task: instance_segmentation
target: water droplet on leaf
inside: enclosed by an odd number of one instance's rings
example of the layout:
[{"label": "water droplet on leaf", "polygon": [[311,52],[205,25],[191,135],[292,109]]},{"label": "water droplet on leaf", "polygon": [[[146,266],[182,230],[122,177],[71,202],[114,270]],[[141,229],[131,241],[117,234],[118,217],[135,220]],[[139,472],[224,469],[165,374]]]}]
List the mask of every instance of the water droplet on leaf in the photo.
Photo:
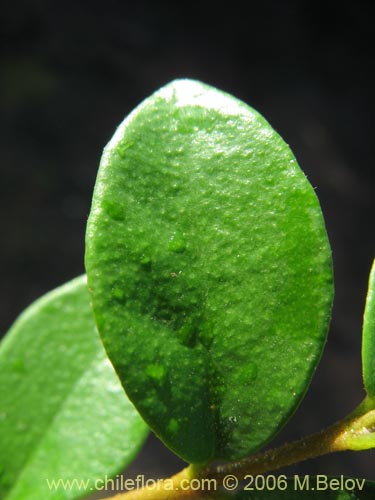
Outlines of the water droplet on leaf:
[{"label": "water droplet on leaf", "polygon": [[181,232],[177,231],[178,232],[175,232],[170,241],[168,247],[170,251],[177,253],[181,253],[185,251],[186,249],[186,243]]}]

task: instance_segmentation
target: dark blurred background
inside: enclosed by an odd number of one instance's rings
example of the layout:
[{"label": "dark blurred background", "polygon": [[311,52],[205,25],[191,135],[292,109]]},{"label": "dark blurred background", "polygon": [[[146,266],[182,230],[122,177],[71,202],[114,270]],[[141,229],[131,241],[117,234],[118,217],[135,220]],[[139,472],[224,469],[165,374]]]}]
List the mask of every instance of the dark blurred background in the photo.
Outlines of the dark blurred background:
[{"label": "dark blurred background", "polygon": [[[270,1],[239,3],[199,2],[179,3],[107,0],[49,2],[41,0],[1,1],[0,122],[0,222],[1,226],[0,267],[0,331],[4,334],[20,310],[40,295],[84,271],[83,263],[85,226],[101,151],[119,123],[140,101],[162,85],[177,77],[196,78],[236,95],[261,112],[290,145],[320,198],[333,250],[336,290],[332,326],[326,350],[309,393],[295,416],[277,441],[294,438],[319,429],[353,409],[363,397],[360,360],[362,315],[370,266],[374,255],[374,61],[375,2]],[[345,453],[310,462],[290,471],[364,476],[375,479],[375,451],[360,453]],[[153,438],[127,476],[144,470],[149,475],[167,475],[180,467],[179,462]]]}]

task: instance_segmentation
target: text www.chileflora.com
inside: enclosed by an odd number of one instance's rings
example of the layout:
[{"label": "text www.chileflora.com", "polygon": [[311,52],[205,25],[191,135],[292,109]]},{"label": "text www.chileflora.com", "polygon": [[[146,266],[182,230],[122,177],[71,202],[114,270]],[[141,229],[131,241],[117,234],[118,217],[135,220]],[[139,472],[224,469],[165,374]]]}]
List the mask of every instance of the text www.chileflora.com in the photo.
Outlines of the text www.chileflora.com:
[{"label": "text www.chileflora.com", "polygon": [[[162,482],[152,479],[148,479],[143,475],[139,475],[133,479],[120,476],[113,478],[106,477],[99,479],[80,479],[76,478],[68,479],[59,478],[51,479],[46,479],[47,486],[50,491],[70,491],[74,490],[83,491],[129,491],[142,488],[170,490],[176,490],[176,486],[171,479],[166,479]],[[203,479],[184,479],[178,484],[178,489],[183,490],[215,491],[218,488],[217,479]]]}]

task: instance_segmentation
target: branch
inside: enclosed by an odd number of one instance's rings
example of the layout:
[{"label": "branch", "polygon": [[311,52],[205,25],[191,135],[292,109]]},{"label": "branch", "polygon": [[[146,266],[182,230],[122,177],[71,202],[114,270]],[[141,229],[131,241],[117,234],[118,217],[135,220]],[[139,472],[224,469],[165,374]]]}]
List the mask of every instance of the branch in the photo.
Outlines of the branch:
[{"label": "branch", "polygon": [[278,448],[265,451],[239,461],[217,466],[210,465],[204,468],[191,465],[169,479],[158,480],[152,488],[146,487],[138,490],[121,493],[113,497],[112,500],[182,500],[202,497],[203,490],[196,490],[197,481],[212,480],[216,486],[215,492],[221,490],[225,476],[230,475],[235,476],[240,481],[247,475],[255,475],[277,470],[290,465],[313,458],[335,452],[350,450],[361,450],[375,447],[375,418],[374,401],[367,397],[363,402],[354,412],[344,419],[319,432],[299,440],[284,445]]}]

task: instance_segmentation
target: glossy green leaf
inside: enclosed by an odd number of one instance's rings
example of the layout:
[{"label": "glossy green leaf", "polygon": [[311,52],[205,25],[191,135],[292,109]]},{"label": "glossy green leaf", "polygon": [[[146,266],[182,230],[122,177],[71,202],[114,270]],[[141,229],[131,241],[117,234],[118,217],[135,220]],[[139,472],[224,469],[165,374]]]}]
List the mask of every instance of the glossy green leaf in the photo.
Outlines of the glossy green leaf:
[{"label": "glossy green leaf", "polygon": [[246,455],[264,445],[288,419],[302,398],[318,361],[325,341],[332,299],[331,253],[318,200],[287,145],[258,113],[233,97],[196,81],[180,80],[167,85],[141,104],[120,126],[105,150],[100,166],[87,233],[86,265],[96,319],[105,347],[132,401],[152,428],[174,452],[190,462],[199,463],[214,458],[235,459]]},{"label": "glossy green leaf", "polygon": [[[94,487],[94,480],[115,474],[131,461],[144,440],[147,432],[146,426],[126,396],[102,346],[94,324],[85,277],[80,277],[53,291],[31,305],[16,321],[0,346],[0,499],[5,500],[52,500],[78,498]],[[86,488],[77,486],[64,490],[61,484],[57,491],[50,489],[47,481],[68,480],[92,480]]]},{"label": "glossy green leaf", "polygon": [[[375,483],[363,479],[342,477],[334,478],[324,475],[315,477],[311,476],[300,476],[296,479],[297,475],[286,482],[280,482],[282,489],[277,487],[273,490],[265,488],[264,491],[256,490],[254,483],[252,491],[242,491],[232,496],[228,495],[228,500],[373,500],[375,497]],[[269,485],[273,488],[274,481],[270,480]],[[258,483],[262,488],[262,480]]]},{"label": "glossy green leaf", "polygon": [[368,290],[364,315],[363,326],[362,362],[363,364],[363,374],[364,384],[367,392],[370,397],[375,397],[375,260],[370,273]]}]

